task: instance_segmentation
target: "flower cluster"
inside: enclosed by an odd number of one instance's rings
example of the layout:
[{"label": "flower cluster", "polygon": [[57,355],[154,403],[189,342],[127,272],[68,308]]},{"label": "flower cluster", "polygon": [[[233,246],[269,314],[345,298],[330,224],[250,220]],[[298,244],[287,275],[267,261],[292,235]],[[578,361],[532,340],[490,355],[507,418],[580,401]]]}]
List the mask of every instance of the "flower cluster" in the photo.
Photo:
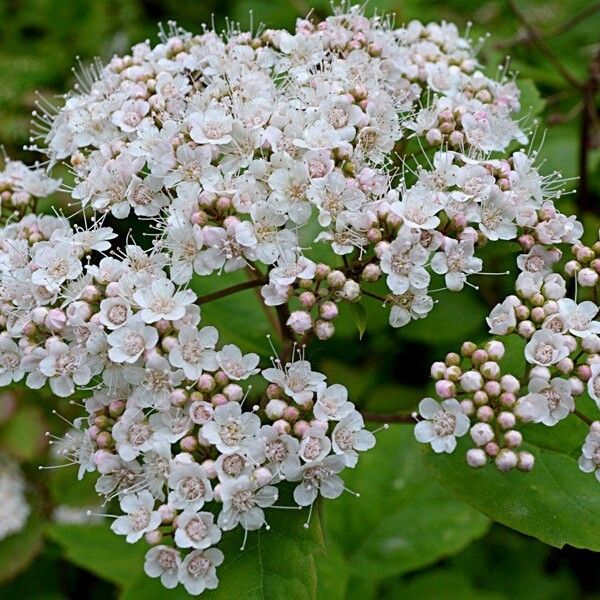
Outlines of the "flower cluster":
[{"label": "flower cluster", "polygon": [[[192,595],[217,586],[215,570],[224,557],[215,546],[224,532],[240,526],[247,532],[267,526],[263,510],[277,502],[279,482],[295,482],[294,497],[298,507],[312,506],[319,494],[330,499],[339,496],[344,488],[339,472],[357,463],[358,452],[371,448],[375,441],[341,385],[329,385],[296,350],[290,361],[273,360],[272,367],[260,371],[258,354],[243,354],[235,344],[218,347],[218,331],[212,326],[200,327],[200,310],[192,290],[178,289],[165,273],[166,255],[128,244],[121,257],[108,251],[115,232],[99,223],[85,230],[72,229],[66,219],[30,215],[3,229],[0,250],[0,287],[2,291],[0,349],[0,385],[25,378],[28,386],[37,390],[47,382],[56,396],[67,397],[82,389],[92,392],[85,401],[86,413],[64,437],[52,440],[58,455],[79,466],[79,479],[86,471],[99,473],[95,489],[109,500],[117,496],[123,514],[113,522],[112,529],[132,543],[144,537],[154,547],[148,552],[144,570],[170,588],[181,582]],[[252,387],[242,388],[244,381],[260,373],[267,385],[265,398],[257,405],[245,404]]]},{"label": "flower cluster", "polygon": [[25,480],[17,463],[13,459],[3,454],[0,458],[0,540],[22,530],[26,523],[30,513],[30,507],[25,495],[26,485]]},{"label": "flower cluster", "polygon": [[[543,230],[548,239],[572,242],[578,237],[571,221],[557,214],[552,201],[560,195],[560,175],[541,176],[534,164],[535,155],[507,151],[511,143],[527,140],[514,115],[520,109],[518,87],[506,74],[491,80],[479,70],[474,47],[451,25],[413,23],[394,29],[391,19],[379,16],[367,18],[357,6],[316,23],[299,19],[295,32],[265,29],[252,33],[232,29],[223,37],[208,29],[195,36],[172,25],[154,48],[147,42],[136,45],[129,56],[115,57],[104,67],[92,66],[62,106],[36,115],[38,130],[33,138],[52,163],[66,159],[75,176],[74,198],[97,212],[152,220],[156,247],[165,254],[173,283],[186,285],[193,276],[246,268],[267,270],[262,295],[267,306],[298,303],[287,324],[298,334],[313,332],[323,340],[333,335],[338,302],[356,302],[363,289],[385,276],[391,325],[397,327],[426,316],[435,304],[428,292],[432,273],[443,275],[449,290],[462,291],[468,276],[483,270],[475,250],[488,240],[512,239],[524,232]],[[424,146],[438,149],[432,158]]]},{"label": "flower cluster", "polygon": [[464,342],[460,353],[449,353],[444,361],[432,364],[431,373],[436,382],[435,387],[437,395],[442,399],[441,404],[432,398],[424,398],[419,405],[420,420],[415,427],[415,437],[419,442],[430,443],[435,452],[453,452],[457,446],[456,438],[469,432],[474,446],[465,453],[468,464],[474,467],[482,467],[490,457],[500,471],[506,471],[516,467],[527,472],[534,466],[534,457],[531,453],[517,450],[522,442],[522,434],[514,428],[523,416],[517,409],[521,400],[517,400],[520,384],[519,379],[510,373],[503,374],[499,362],[504,357],[505,347],[501,342],[494,340],[481,347],[471,342]]},{"label": "flower cluster", "polygon": [[[498,340],[490,341],[483,350],[466,341],[461,354],[472,362],[470,370],[461,370],[461,356],[449,353],[445,363],[435,363],[432,368],[437,393],[445,400],[441,405],[432,406],[430,398],[421,403],[421,415],[427,419],[417,425],[415,433],[420,442],[430,442],[435,450],[451,452],[456,445],[455,437],[466,433],[469,427],[472,439],[479,448],[467,451],[467,462],[476,468],[486,463],[486,456],[494,456],[499,469],[518,467],[528,471],[533,465],[533,455],[513,451],[522,441],[522,434],[512,428],[518,423],[539,423],[551,427],[573,414],[591,427],[583,445],[580,467],[584,472],[594,472],[600,480],[600,423],[577,408],[577,399],[587,394],[600,409],[600,325],[597,287],[600,271],[600,241],[589,247],[577,242],[570,247],[574,259],[564,262],[561,248],[528,243],[528,239],[521,239],[524,252],[516,260],[520,271],[515,284],[515,292],[492,310],[487,320],[491,333],[497,336],[517,335],[524,341],[519,347],[525,368],[524,376],[502,375],[496,362],[504,353],[504,345]],[[499,440],[500,431],[507,430],[502,437],[503,445]],[[587,299],[578,298],[582,293],[590,295]],[[478,421],[470,426],[473,416]]]},{"label": "flower cluster", "polygon": [[4,169],[0,173],[0,225],[4,225],[34,211],[37,199],[46,197],[57,190],[60,186],[60,180],[50,178],[42,167],[30,168],[20,161],[11,160],[5,157]]}]

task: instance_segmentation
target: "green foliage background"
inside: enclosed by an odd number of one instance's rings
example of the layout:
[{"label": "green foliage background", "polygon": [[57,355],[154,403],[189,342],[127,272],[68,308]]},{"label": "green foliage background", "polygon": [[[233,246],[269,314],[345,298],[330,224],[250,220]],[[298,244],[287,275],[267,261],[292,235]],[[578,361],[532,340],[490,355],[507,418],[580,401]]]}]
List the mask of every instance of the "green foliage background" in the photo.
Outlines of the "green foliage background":
[{"label": "green foliage background", "polygon": [[[324,504],[308,532],[285,510],[271,519],[272,532],[257,534],[243,555],[235,552],[240,540],[231,540],[230,561],[220,570],[221,587],[205,599],[326,600],[413,599],[468,600],[600,598],[598,555],[584,547],[600,552],[600,485],[579,473],[574,463],[583,434],[576,426],[557,428],[553,438],[532,437],[541,475],[473,473],[464,467],[462,455],[435,458],[422,451],[404,424],[379,433],[379,444],[347,478],[347,486],[362,493]],[[594,82],[594,67],[600,72],[600,14],[597,3],[587,0],[525,0],[516,4],[545,39],[546,50],[535,45],[505,0],[379,0],[370,6],[397,13],[397,22],[451,19],[461,27],[473,20],[473,37],[492,32],[479,55],[491,70],[509,53],[512,69],[520,73],[527,113],[539,115],[541,131],[549,129],[542,150],[547,170],[560,169],[566,177],[583,176],[581,192],[563,201],[563,210],[586,210],[585,221],[597,227],[600,192],[600,158],[596,84],[584,106],[581,93],[552,62],[556,55],[564,69],[576,80]],[[0,140],[12,157],[32,159],[21,147],[27,143],[30,115],[38,89],[46,98],[62,93],[72,85],[71,67],[77,54],[84,61],[126,51],[132,43],[155,35],[156,23],[172,19],[192,31],[212,18],[221,26],[226,16],[245,24],[262,21],[273,27],[293,26],[295,18],[307,14],[311,6],[301,0],[0,0]],[[168,592],[141,574],[143,545],[128,546],[102,526],[48,525],[52,506],[81,507],[95,501],[92,481],[77,484],[72,469],[38,475],[36,467],[48,461],[43,433],[48,429],[60,432],[63,424],[47,416],[54,400],[41,393],[18,389],[0,398],[0,448],[20,458],[31,481],[30,495],[35,510],[25,531],[0,543],[0,598],[57,599],[74,598],[186,598],[185,592]],[[344,383],[361,409],[373,412],[410,412],[429,388],[428,366],[467,339],[485,340],[484,318],[490,306],[510,290],[510,278],[483,279],[479,295],[470,290],[444,299],[428,319],[394,332],[386,325],[387,315],[376,302],[364,304],[368,326],[361,341],[352,314],[341,317],[336,338],[310,348],[309,356],[332,380]],[[250,290],[235,298],[215,302],[203,308],[203,320],[218,324],[226,341],[239,342],[246,351],[268,352],[264,335],[268,326]],[[486,253],[486,270],[509,269],[516,247],[506,244]],[[328,1],[318,0],[313,7],[319,15],[328,14]],[[513,515],[516,505],[528,513],[521,521]],[[63,413],[76,415],[66,402]],[[581,496],[575,504],[571,497],[575,490]],[[225,281],[209,284],[225,288]],[[201,281],[203,293],[212,291]]]}]

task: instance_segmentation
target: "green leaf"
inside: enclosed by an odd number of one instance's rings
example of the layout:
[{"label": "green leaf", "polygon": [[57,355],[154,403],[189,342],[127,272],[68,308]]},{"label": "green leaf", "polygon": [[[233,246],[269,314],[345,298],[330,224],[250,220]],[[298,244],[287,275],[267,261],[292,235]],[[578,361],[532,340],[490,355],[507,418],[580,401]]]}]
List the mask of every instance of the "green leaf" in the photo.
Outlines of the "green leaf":
[{"label": "green leaf", "polygon": [[350,304],[350,309],[355,323],[359,333],[359,339],[362,339],[367,327],[367,315],[366,311],[364,307],[361,303],[356,302]]},{"label": "green leaf", "polygon": [[31,460],[44,446],[45,442],[44,433],[46,429],[41,410],[37,406],[25,405],[18,410],[0,429],[0,447],[19,458],[25,460]]},{"label": "green leaf", "polygon": [[453,494],[472,505],[491,518],[507,526],[537,538],[546,543],[558,547],[567,544],[600,552],[600,504],[598,500],[598,483],[596,478],[579,470],[576,456],[531,444],[524,444],[522,448],[533,453],[536,459],[534,469],[527,474],[516,470],[501,474],[492,464],[478,470],[468,467],[464,458],[468,443],[464,437],[454,453],[449,455],[436,455],[428,449],[424,454],[424,460],[439,481]]},{"label": "green leaf", "polygon": [[148,547],[145,543],[128,544],[123,537],[117,535],[111,531],[107,524],[97,525],[80,525],[52,524],[47,529],[47,536],[63,549],[65,559],[103,579],[122,585],[130,583],[142,573],[144,557]]},{"label": "green leaf", "polygon": [[517,83],[521,93],[520,98],[521,109],[515,118],[518,119],[525,116],[528,116],[532,118],[541,113],[545,109],[546,102],[542,97],[537,86],[532,79],[520,79]]},{"label": "green leaf", "polygon": [[399,330],[399,337],[409,340],[421,342],[429,345],[448,346],[453,343],[457,345],[479,332],[489,311],[476,292],[466,289],[458,293],[454,292],[445,292],[435,295],[435,299],[440,301],[426,318],[412,321],[407,325]]},{"label": "green leaf", "polygon": [[370,580],[394,576],[421,568],[460,550],[487,531],[489,521],[470,506],[449,496],[422,467],[417,443],[414,439],[411,426],[396,425],[378,435],[378,442],[374,449],[362,455],[356,468],[343,473],[347,487],[361,493],[358,499],[348,493],[336,501],[325,503],[324,523],[327,539],[338,543],[352,574]]},{"label": "green leaf", "polygon": [[40,551],[43,545],[42,528],[43,523],[39,515],[34,513],[29,518],[23,530],[7,537],[0,542],[0,584],[10,580],[26,568]]}]

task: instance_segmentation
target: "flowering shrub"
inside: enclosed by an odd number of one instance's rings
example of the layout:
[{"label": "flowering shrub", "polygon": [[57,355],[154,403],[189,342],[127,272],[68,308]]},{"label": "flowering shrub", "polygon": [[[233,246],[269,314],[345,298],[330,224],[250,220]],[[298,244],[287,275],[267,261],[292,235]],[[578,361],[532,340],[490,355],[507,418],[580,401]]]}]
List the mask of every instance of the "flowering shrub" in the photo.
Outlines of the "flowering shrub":
[{"label": "flowering shrub", "polygon": [[[119,509],[88,512],[114,519],[110,528],[129,543],[147,542],[143,571],[169,589],[181,584],[192,596],[217,587],[225,539],[234,528],[243,530],[242,551],[251,532],[266,529],[275,510],[307,510],[306,529],[318,498],[338,498],[346,488],[342,477],[376,441],[344,385],[328,382],[305,357],[308,343],[333,337],[340,304],[357,302],[362,295],[390,306],[389,324],[396,328],[429,316],[436,291],[479,287],[468,279],[484,274],[480,249],[488,243],[517,240],[524,252],[517,259],[516,293],[492,310],[488,319],[491,334],[524,337],[525,376],[517,376],[499,339],[481,346],[468,342],[431,368],[438,397],[421,400],[414,436],[438,453],[452,453],[468,431],[475,446],[465,453],[468,465],[481,468],[492,458],[500,471],[534,469],[535,455],[522,445],[521,423],[554,425],[576,411],[574,399],[586,390],[600,404],[600,345],[597,298],[581,303],[567,298],[567,281],[554,270],[561,259],[560,244],[571,244],[576,258],[565,270],[581,287],[597,289],[600,257],[579,242],[584,227],[554,205],[562,193],[562,176],[537,167],[537,152],[520,148],[533,134],[527,108],[521,109],[519,88],[505,68],[495,80],[481,72],[475,47],[449,23],[395,27],[390,17],[366,17],[360,8],[349,8],[319,22],[299,19],[295,32],[265,29],[245,33],[232,26],[222,36],[205,26],[198,36],[170,24],[157,45],[140,43],[128,54],[81,71],[77,85],[58,108],[40,101],[30,148],[46,155],[48,169],[9,160],[0,178],[1,221],[0,238],[0,385],[21,382],[35,391],[47,385],[57,398],[71,398],[83,411],[63,437],[50,436],[55,456],[79,467],[79,479],[94,472],[96,492]],[[274,308],[270,366],[239,345],[219,343],[221,323],[201,319],[202,304],[255,287],[267,312]],[[600,473],[600,423],[590,421],[580,469]],[[37,202],[58,190],[67,191],[76,210],[73,216],[43,214]],[[201,293],[207,281],[239,270],[248,280],[215,292]],[[10,466],[6,496],[24,487]],[[144,234],[136,239],[119,236],[123,220]],[[71,170],[67,182],[53,177],[59,163]]]}]

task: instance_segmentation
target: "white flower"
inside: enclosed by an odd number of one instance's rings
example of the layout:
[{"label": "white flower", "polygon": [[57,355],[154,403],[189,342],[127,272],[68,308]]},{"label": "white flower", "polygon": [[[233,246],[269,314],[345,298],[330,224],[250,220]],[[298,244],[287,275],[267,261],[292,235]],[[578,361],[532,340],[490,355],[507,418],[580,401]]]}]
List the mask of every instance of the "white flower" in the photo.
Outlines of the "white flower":
[{"label": "white flower", "polygon": [[176,587],[179,582],[178,572],[181,564],[181,560],[180,553],[176,549],[163,545],[152,547],[145,555],[144,572],[150,577],[155,578],[160,577],[162,585],[168,589],[172,589]]},{"label": "white flower", "polygon": [[429,252],[419,244],[419,235],[406,228],[401,228],[397,238],[389,246],[381,258],[381,270],[387,274],[387,285],[394,294],[404,294],[411,286],[417,289],[427,288],[431,277],[424,267],[429,257]]},{"label": "white flower", "polygon": [[213,420],[202,427],[202,435],[207,441],[216,446],[218,451],[225,454],[235,453],[247,448],[260,427],[260,419],[257,415],[248,412],[242,413],[241,405],[233,401],[214,409]]},{"label": "white flower", "polygon": [[204,503],[212,500],[213,496],[211,485],[203,468],[197,463],[193,462],[188,464],[175,461],[168,478],[168,483],[170,490],[168,500],[170,505],[178,509],[184,509],[192,511],[200,510],[203,507]]},{"label": "white flower", "polygon": [[444,400],[441,404],[431,398],[424,398],[419,404],[420,415],[425,419],[416,424],[414,432],[418,442],[431,444],[432,449],[437,453],[441,452],[452,453],[456,447],[456,437],[460,437],[468,432],[470,425],[470,420],[463,412],[458,401],[454,399]]},{"label": "white flower", "polygon": [[536,245],[531,248],[528,254],[522,254],[517,259],[517,264],[520,270],[535,273],[541,273],[545,276],[552,272],[552,266],[560,259],[560,254],[555,251],[546,249],[544,246]]},{"label": "white flower", "polygon": [[7,386],[13,381],[20,381],[23,377],[25,372],[21,364],[21,354],[16,343],[5,335],[0,335],[0,386]]},{"label": "white flower", "polygon": [[595,473],[597,479],[600,481],[600,432],[592,430],[586,437],[585,442],[582,447],[582,454],[579,459],[579,466],[582,471],[586,473]]},{"label": "white flower", "polygon": [[279,385],[289,397],[293,399],[300,404],[304,404],[312,399],[315,392],[324,386],[325,376],[320,373],[312,371],[310,362],[303,360],[299,360],[294,362],[287,363],[283,369],[280,362],[276,361],[276,367],[265,369],[262,372],[263,377],[268,381]]},{"label": "white flower", "polygon": [[591,366],[591,374],[590,378],[587,383],[587,389],[590,396],[596,403],[600,409],[600,362],[594,362]]},{"label": "white flower", "polygon": [[274,477],[282,476],[286,477],[300,468],[300,462],[298,454],[299,450],[299,441],[295,438],[286,434],[279,434],[275,428],[270,425],[265,425],[261,427],[258,437],[262,444],[259,457],[252,453],[256,461],[266,459],[268,467],[275,471]]},{"label": "white flower", "polygon": [[496,305],[492,310],[486,320],[489,327],[489,332],[494,335],[506,335],[516,328],[517,322],[514,305],[508,297],[501,303]]},{"label": "white flower", "polygon": [[154,510],[155,500],[149,491],[145,490],[136,494],[128,494],[122,497],[120,501],[121,510],[126,514],[115,519],[111,525],[111,529],[119,535],[125,535],[127,543],[134,543],[142,538],[145,533],[157,529],[160,524],[162,519],[160,513]]},{"label": "white flower", "polygon": [[479,226],[480,230],[491,240],[507,240],[514,239],[517,234],[517,228],[514,222],[514,210],[506,200],[499,190],[495,188],[492,193],[492,195],[481,204],[481,216]]},{"label": "white flower", "polygon": [[569,350],[562,335],[557,333],[554,333],[547,329],[543,329],[535,332],[528,343],[525,347],[525,354],[526,360],[530,363],[542,366],[549,366],[555,364],[569,355]]},{"label": "white flower", "polygon": [[218,365],[226,374],[231,380],[244,380],[260,371],[256,368],[259,361],[259,356],[254,353],[243,355],[238,347],[231,344],[227,344],[217,354],[217,361]]},{"label": "white flower", "polygon": [[358,452],[368,450],[374,447],[375,443],[375,436],[364,428],[364,421],[362,416],[357,411],[353,411],[336,425],[332,433],[332,448],[335,453],[344,456],[348,467],[355,467],[358,461]]},{"label": "white flower", "polygon": [[176,545],[181,548],[186,548],[205,549],[219,542],[221,538],[221,530],[214,522],[214,515],[209,512],[195,512],[191,510],[186,510],[178,515],[174,539]]},{"label": "white flower", "polygon": [[304,435],[300,443],[299,452],[299,456],[306,462],[316,462],[325,458],[329,453],[331,449],[331,441],[325,428],[316,425],[309,428]]},{"label": "white flower", "polygon": [[100,304],[99,321],[106,327],[111,330],[115,330],[122,326],[130,320],[132,316],[132,313],[130,304],[126,299],[118,297],[104,298]]},{"label": "white flower", "polygon": [[107,340],[110,346],[108,353],[110,360],[117,363],[135,363],[145,350],[149,350],[155,347],[158,342],[158,333],[155,328],[138,321],[132,321],[120,328],[114,331],[107,336]]},{"label": "white flower", "polygon": [[178,574],[179,580],[184,586],[187,592],[192,595],[199,595],[206,589],[216,589],[218,585],[218,580],[216,574],[216,567],[222,564],[224,557],[223,553],[219,550],[215,548],[210,548],[205,550],[194,550],[188,554],[181,564]]},{"label": "white flower", "polygon": [[433,299],[428,295],[426,290],[420,290],[410,287],[404,294],[391,296],[391,301],[393,302],[389,317],[389,323],[393,328],[401,327],[407,324],[412,320],[421,319],[427,316],[434,306]]},{"label": "white flower", "polygon": [[134,295],[134,299],[142,309],[139,314],[141,319],[146,323],[153,323],[162,319],[174,321],[182,318],[185,314],[185,310],[187,306],[195,301],[196,297],[195,293],[190,290],[186,290],[175,292],[175,285],[165,277],[153,280],[149,287],[139,290]]},{"label": "white flower", "polygon": [[473,242],[463,240],[459,241],[451,238],[444,239],[444,251],[435,253],[431,262],[431,267],[434,272],[440,274],[445,274],[445,283],[449,290],[454,291],[459,291],[463,289],[468,275],[481,271],[482,267],[482,260],[473,256],[474,254],[474,246]]},{"label": "white flower", "polygon": [[340,496],[344,489],[344,484],[338,474],[346,467],[346,461],[343,456],[335,455],[331,455],[318,462],[306,463],[297,471],[288,476],[289,481],[302,481],[294,490],[294,499],[299,506],[308,506],[314,503],[319,493],[326,498],[332,499]]},{"label": "white flower", "polygon": [[67,397],[74,393],[75,385],[82,386],[88,384],[92,376],[92,372],[88,363],[86,354],[74,344],[70,346],[59,340],[50,345],[47,356],[40,362],[39,367],[42,374],[49,378],[50,387],[55,394],[61,397]]},{"label": "white flower", "polygon": [[203,113],[193,113],[188,117],[188,121],[190,128],[190,135],[193,141],[199,144],[213,144],[222,145],[231,142],[232,138],[230,134],[232,129],[233,118],[223,110],[218,108],[211,108]]},{"label": "white flower", "polygon": [[174,366],[183,369],[186,377],[190,380],[197,380],[204,371],[216,371],[218,367],[217,354],[214,349],[218,339],[218,332],[214,327],[210,326],[199,330],[195,327],[185,327],[180,330],[178,336],[178,344],[173,347],[169,353],[169,361]]},{"label": "white flower", "polygon": [[128,100],[122,105],[121,109],[114,112],[112,116],[112,122],[124,131],[129,133],[135,131],[150,108],[148,103],[143,100]]},{"label": "white flower", "polygon": [[262,509],[270,506],[278,499],[278,490],[273,486],[257,487],[246,474],[239,477],[222,483],[220,493],[223,503],[223,507],[218,517],[218,525],[225,531],[231,530],[239,524],[245,529],[249,531],[261,528],[265,522],[264,513]]},{"label": "white flower", "polygon": [[6,455],[0,455],[0,541],[22,530],[26,523],[31,510],[25,496],[25,481],[21,472],[17,464]]},{"label": "white flower", "polygon": [[326,421],[333,420],[338,421],[349,415],[354,409],[354,405],[347,400],[348,396],[348,392],[346,388],[338,383],[333,385],[323,388],[317,390],[317,400],[314,406],[313,411],[315,418],[321,421]]},{"label": "white flower", "polygon": [[558,300],[559,314],[565,321],[568,329],[570,333],[578,337],[587,337],[588,335],[600,333],[600,322],[594,320],[599,310],[595,303],[591,301],[585,301],[578,304],[573,300],[568,298],[562,298]]},{"label": "white flower", "polygon": [[575,405],[572,395],[570,381],[560,378],[554,378],[549,381],[539,377],[535,377],[530,380],[528,388],[529,394],[519,399],[515,407],[515,414],[526,422],[542,423],[548,426],[552,426],[568,416],[574,410]]},{"label": "white flower", "polygon": [[34,284],[43,286],[51,292],[56,292],[65,281],[76,279],[82,272],[83,268],[80,259],[74,254],[72,246],[66,243],[53,245],[47,243],[39,246],[35,252],[33,257],[33,261],[37,268],[31,275],[31,280]]}]

